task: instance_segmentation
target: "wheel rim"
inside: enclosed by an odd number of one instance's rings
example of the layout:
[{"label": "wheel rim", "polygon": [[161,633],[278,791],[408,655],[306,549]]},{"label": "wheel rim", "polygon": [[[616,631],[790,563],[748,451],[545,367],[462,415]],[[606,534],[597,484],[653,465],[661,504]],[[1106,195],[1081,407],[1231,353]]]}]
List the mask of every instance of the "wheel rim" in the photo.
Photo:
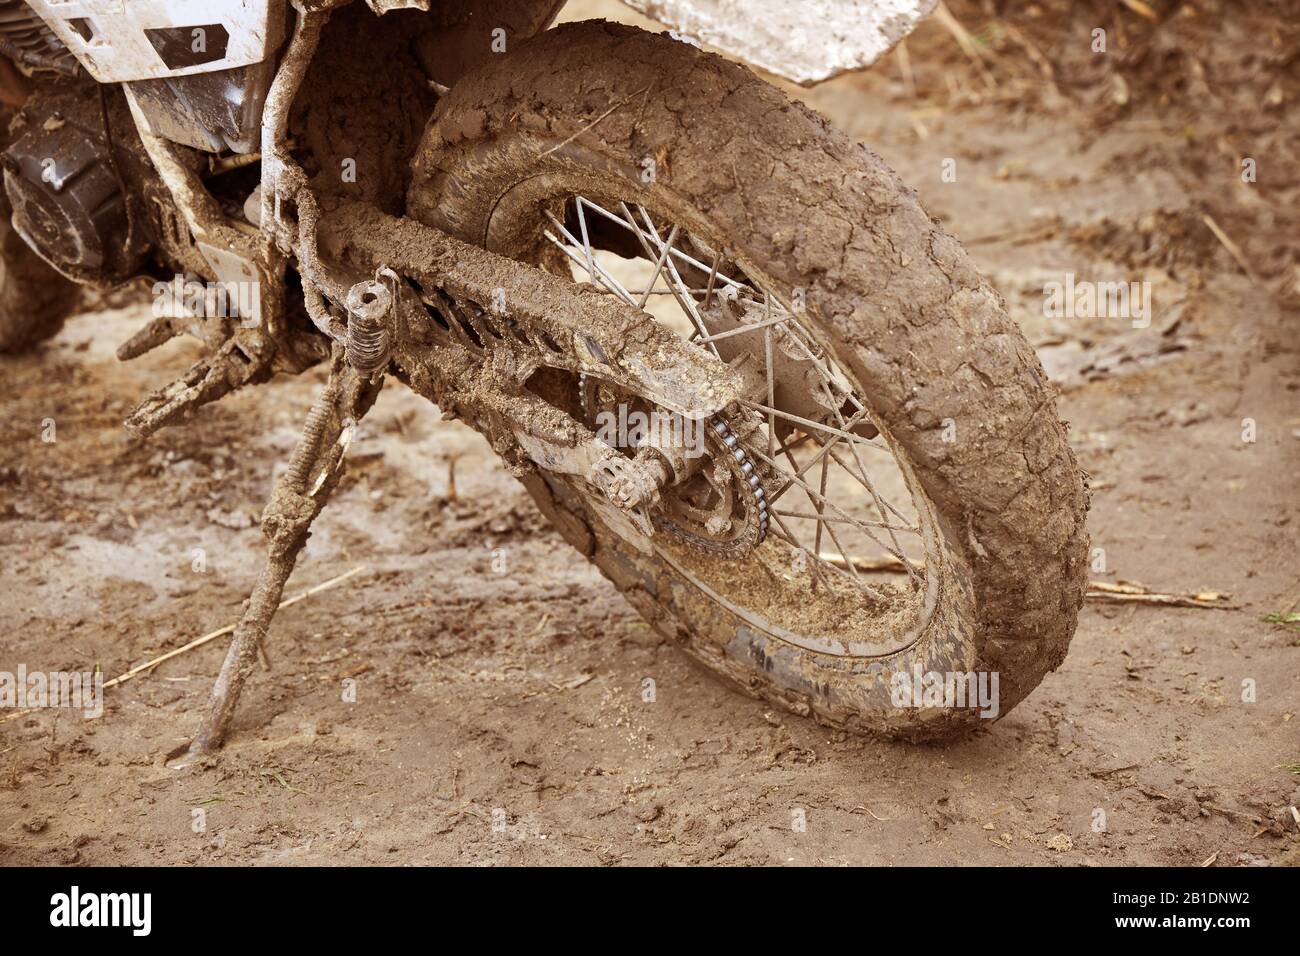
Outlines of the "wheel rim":
[{"label": "wheel rim", "polygon": [[[651,541],[652,550],[709,598],[752,626],[789,643],[832,656],[881,657],[911,647],[929,626],[938,603],[941,553],[933,511],[906,463],[872,413],[846,364],[815,333],[815,305],[754,276],[742,250],[733,250],[695,216],[689,229],[679,224],[689,216],[656,203],[654,195],[607,186],[592,189],[590,175],[582,192],[531,181],[498,203],[485,237],[491,249],[496,217],[514,218],[530,209],[536,228],[520,249],[518,226],[511,226],[516,248],[495,250],[525,257],[644,311],[726,362],[760,367],[758,394],[741,402],[740,418],[751,430],[744,449],[763,466],[772,528],[762,544],[721,571],[659,533]],[[807,401],[791,403],[792,381],[801,375],[821,414],[809,414]],[[905,575],[905,584],[883,581],[869,572],[889,569]],[[738,568],[758,564],[762,571],[738,582]],[[645,552],[646,541],[627,542]],[[626,528],[610,527],[627,541]]]}]

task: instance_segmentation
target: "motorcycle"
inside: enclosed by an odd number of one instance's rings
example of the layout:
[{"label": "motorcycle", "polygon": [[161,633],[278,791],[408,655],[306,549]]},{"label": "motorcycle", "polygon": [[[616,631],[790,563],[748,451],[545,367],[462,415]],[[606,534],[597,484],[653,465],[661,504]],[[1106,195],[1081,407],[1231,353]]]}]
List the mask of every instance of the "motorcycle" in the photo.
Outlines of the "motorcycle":
[{"label": "motorcycle", "polygon": [[598,20],[551,26],[563,0],[33,0],[0,4],[0,97],[14,114],[3,156],[6,202],[0,350],[23,348],[57,331],[80,283],[101,289],[140,279],[154,284],[154,317],[117,350],[128,361],[183,333],[204,341],[205,358],[139,403],[125,427],[143,438],[229,393],[326,362],[330,371],[262,518],[269,551],[188,754],[219,747],[309,529],[341,477],[353,432],[386,381],[394,379],[483,434],[553,525],[669,641],[741,690],[838,728],[916,740],[949,737],[1009,711],[1064,659],[1085,591],[1088,495],[1041,363],[971,260],[881,159],[743,65],[701,48],[704,43],[805,85],[872,63],[926,15],[934,0],[819,0],[773,12],[749,0],[627,1],[671,28],[663,35]]}]

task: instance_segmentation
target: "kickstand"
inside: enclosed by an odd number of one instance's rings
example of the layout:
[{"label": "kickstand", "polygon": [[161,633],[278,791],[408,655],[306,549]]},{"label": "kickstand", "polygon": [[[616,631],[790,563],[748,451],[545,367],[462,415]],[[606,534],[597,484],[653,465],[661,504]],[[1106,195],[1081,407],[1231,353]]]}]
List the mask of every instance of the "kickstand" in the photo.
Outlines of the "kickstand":
[{"label": "kickstand", "polygon": [[268,541],[267,557],[247,606],[234,631],[228,652],[212,690],[208,711],[192,744],[173,752],[193,757],[219,749],[226,735],[244,685],[256,665],[259,650],[314,519],[319,515],[341,476],[343,458],[353,428],[372,405],[382,385],[382,377],[359,372],[346,362],[342,348],[335,346],[328,381],[311,409],[287,471],[279,478],[262,518],[262,530]]}]

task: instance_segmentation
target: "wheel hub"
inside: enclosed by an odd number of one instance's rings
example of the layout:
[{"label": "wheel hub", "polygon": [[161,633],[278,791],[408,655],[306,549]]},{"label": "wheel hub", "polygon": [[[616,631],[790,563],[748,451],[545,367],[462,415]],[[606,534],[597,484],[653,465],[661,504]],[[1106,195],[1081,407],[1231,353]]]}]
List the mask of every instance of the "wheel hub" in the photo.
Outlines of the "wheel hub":
[{"label": "wheel hub", "polygon": [[627,395],[607,384],[585,377],[581,384],[582,407],[588,424],[614,452],[597,464],[589,477],[611,503],[623,510],[645,534],[664,531],[707,553],[729,556],[746,555],[767,536],[769,513],[762,476],[727,420],[719,416],[706,423],[685,420],[636,397]]}]

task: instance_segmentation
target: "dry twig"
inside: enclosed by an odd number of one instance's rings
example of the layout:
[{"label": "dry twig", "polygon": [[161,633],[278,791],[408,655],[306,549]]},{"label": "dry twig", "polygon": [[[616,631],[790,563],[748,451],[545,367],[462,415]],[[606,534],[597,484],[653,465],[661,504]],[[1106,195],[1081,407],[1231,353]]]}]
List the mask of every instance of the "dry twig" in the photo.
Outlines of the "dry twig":
[{"label": "dry twig", "polygon": [[[232,623],[201,636],[181,646],[134,667],[103,684],[105,690],[121,685],[144,673],[148,673],[161,664],[206,644],[233,631],[236,625]],[[277,610],[296,604],[316,594],[335,586],[365,570],[365,566],[361,565],[283,600],[278,606]],[[0,725],[35,712],[42,708],[28,708],[0,717]]]},{"label": "dry twig", "polygon": [[[1156,592],[1136,582],[1122,581],[1115,583],[1094,580],[1089,582],[1086,597],[1090,600],[1114,603],[1134,603],[1196,608],[1234,610],[1241,606],[1230,601],[1231,595],[1217,591],[1204,591],[1192,593],[1176,593]],[[875,558],[851,556],[847,559],[859,572],[902,572],[904,568],[902,561],[894,556]],[[838,554],[821,553],[817,556],[823,561],[838,567],[847,567],[846,559]],[[911,561],[912,567],[918,571],[924,570],[924,563]]]}]

